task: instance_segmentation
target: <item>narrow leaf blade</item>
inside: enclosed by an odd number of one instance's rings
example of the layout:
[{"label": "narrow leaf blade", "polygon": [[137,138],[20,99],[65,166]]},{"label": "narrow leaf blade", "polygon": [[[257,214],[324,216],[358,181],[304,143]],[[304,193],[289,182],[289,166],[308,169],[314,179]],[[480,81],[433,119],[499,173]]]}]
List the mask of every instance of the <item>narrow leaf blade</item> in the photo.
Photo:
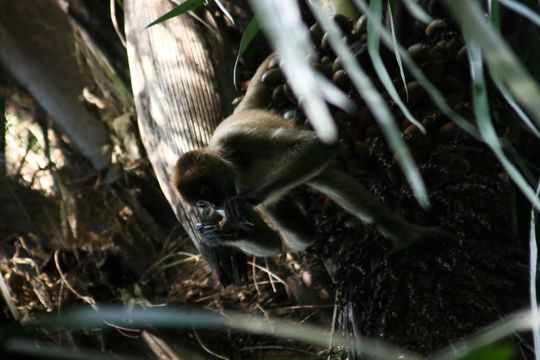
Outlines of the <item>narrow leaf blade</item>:
[{"label": "narrow leaf blade", "polygon": [[232,16],[222,3],[218,0],[214,0],[217,5],[224,15],[230,20],[232,24],[235,24],[235,22]]},{"label": "narrow leaf blade", "polygon": [[241,38],[238,53],[235,62],[233,71],[234,85],[237,86],[237,67],[240,59],[243,55],[250,44],[260,31],[261,30],[260,23],[255,15],[248,24]]},{"label": "narrow leaf blade", "polygon": [[183,3],[177,6],[165,14],[149,24],[146,28],[156,25],[177,16],[181,15],[198,7],[206,3],[206,0],[188,0]]},{"label": "narrow leaf blade", "polygon": [[[376,89],[367,75],[361,68],[352,53],[342,41],[343,35],[338,27],[328,16],[324,11],[318,1],[311,1],[311,8],[320,25],[328,34],[330,43],[343,65],[356,89],[362,97],[377,121],[387,141],[392,148],[399,156],[399,163],[419,203],[424,207],[429,207],[429,201],[425,185],[418,169],[407,146],[401,136],[401,132],[397,126],[392,114],[383,98]],[[371,0],[379,3],[382,0]]]},{"label": "narrow leaf blade", "polygon": [[487,94],[487,90],[483,73],[482,56],[482,52],[480,48],[469,33],[466,30],[463,35],[466,43],[473,84],[473,107],[482,140],[489,146],[507,173],[522,192],[537,209],[540,209],[540,202],[534,191],[519,171],[505,155],[498,137],[492,123],[490,115]]},{"label": "narrow leaf blade", "polygon": [[474,126],[450,107],[439,90],[429,81],[420,68],[416,65],[407,51],[399,44],[393,42],[391,34],[387,31],[376,16],[372,12],[364,0],[353,0],[356,6],[365,14],[368,19],[373,21],[374,29],[379,33],[382,40],[388,48],[397,48],[403,62],[412,75],[426,90],[428,95],[436,106],[457,125],[463,130],[474,138],[478,138],[478,133]]},{"label": "narrow leaf blade", "polygon": [[537,126],[540,126],[540,102],[536,99],[540,99],[540,87],[502,37],[485,18],[484,13],[478,1],[462,0],[443,0],[448,8],[462,25],[463,29],[469,36],[475,40],[484,52],[486,60],[490,68],[492,68],[500,75],[510,91],[529,113]]},{"label": "narrow leaf blade", "polygon": [[[425,129],[421,123],[413,117],[408,108],[403,102],[398,93],[382,60],[379,49],[380,49],[380,38],[379,34],[373,26],[373,21],[368,20],[367,28],[368,40],[368,51],[375,70],[381,82],[392,99],[398,106],[402,112],[410,122],[420,129],[423,134],[426,133]],[[382,18],[382,0],[372,0],[370,7],[372,11],[378,18]]]},{"label": "narrow leaf blade", "polygon": [[403,0],[404,5],[406,6],[410,14],[419,20],[425,23],[428,23],[432,21],[432,19],[417,2],[416,0]]}]

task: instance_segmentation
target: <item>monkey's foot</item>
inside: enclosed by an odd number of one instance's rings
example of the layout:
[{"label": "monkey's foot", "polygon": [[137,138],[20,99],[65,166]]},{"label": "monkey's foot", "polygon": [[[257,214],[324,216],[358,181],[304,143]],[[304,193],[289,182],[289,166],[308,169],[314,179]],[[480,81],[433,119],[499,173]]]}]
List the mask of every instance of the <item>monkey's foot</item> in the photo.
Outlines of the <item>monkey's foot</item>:
[{"label": "monkey's foot", "polygon": [[237,196],[233,197],[226,201],[224,206],[225,216],[230,224],[235,225],[241,228],[246,228],[253,227],[255,223],[255,219],[254,206],[258,203],[255,199],[247,197]]}]

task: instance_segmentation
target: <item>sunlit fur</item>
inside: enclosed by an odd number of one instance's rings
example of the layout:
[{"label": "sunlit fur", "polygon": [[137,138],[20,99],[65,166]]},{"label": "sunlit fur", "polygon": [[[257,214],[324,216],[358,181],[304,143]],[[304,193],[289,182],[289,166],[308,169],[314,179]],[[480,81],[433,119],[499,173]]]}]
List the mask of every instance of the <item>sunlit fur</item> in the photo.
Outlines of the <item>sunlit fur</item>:
[{"label": "sunlit fur", "polygon": [[[185,201],[194,205],[197,201],[204,200],[218,207],[222,207],[225,200],[236,193],[235,177],[233,165],[227,161],[221,156],[215,152],[208,149],[200,149],[184,153],[178,160],[173,171],[173,184]],[[208,198],[201,197],[200,189],[205,186],[212,190],[212,194],[207,194]]]}]

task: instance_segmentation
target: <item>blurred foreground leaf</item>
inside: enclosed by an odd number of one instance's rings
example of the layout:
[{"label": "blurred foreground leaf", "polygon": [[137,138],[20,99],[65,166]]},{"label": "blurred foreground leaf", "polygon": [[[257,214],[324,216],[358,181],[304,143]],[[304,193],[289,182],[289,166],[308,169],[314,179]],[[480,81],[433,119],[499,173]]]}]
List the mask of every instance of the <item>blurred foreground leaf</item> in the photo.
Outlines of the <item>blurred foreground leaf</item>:
[{"label": "blurred foreground leaf", "polygon": [[498,344],[494,344],[477,350],[466,356],[455,359],[458,360],[505,360],[512,359],[514,354],[514,349],[509,345]]},{"label": "blurred foreground leaf", "polygon": [[[429,206],[427,191],[422,178],[411,154],[404,140],[401,135],[401,132],[386,102],[374,86],[371,80],[359,65],[356,59],[347,46],[342,40],[343,35],[338,26],[332,21],[322,8],[319,1],[311,1],[311,4],[313,13],[321,26],[327,33],[330,43],[336,54],[340,59],[343,66],[356,89],[377,121],[387,141],[395,153],[398,154],[398,162],[402,169],[419,203],[424,207]],[[380,22],[380,15],[372,14],[374,16],[369,18],[369,22]],[[383,64],[381,64],[381,75],[387,74]],[[375,58],[377,57],[378,49],[375,49]]]},{"label": "blurred foreground leaf", "polygon": [[102,306],[96,311],[89,308],[83,308],[67,310],[60,315],[47,316],[35,325],[58,329],[86,329],[96,327],[102,327],[107,325],[134,328],[159,327],[164,328],[199,328],[221,330],[231,329],[250,333],[274,336],[304,342],[327,348],[331,340],[336,347],[349,346],[356,350],[356,354],[375,359],[384,359],[393,360],[399,358],[414,360],[419,360],[420,356],[390,344],[372,338],[360,336],[355,337],[343,336],[328,331],[316,326],[278,319],[271,319],[231,312],[227,312],[225,315],[199,309],[157,308],[143,308],[137,307],[126,309],[120,306]]},{"label": "blurred foreground leaf", "polygon": [[484,12],[480,6],[479,1],[463,0],[445,0],[445,3],[451,11],[456,19],[460,22],[463,28],[463,33],[466,34],[477,43],[484,53],[488,66],[500,76],[514,96],[530,114],[537,127],[540,126],[540,88],[534,79],[499,33],[495,29],[484,16]]},{"label": "blurred foreground leaf", "polygon": [[472,92],[473,98],[473,107],[479,130],[482,140],[488,145],[510,177],[522,192],[537,209],[540,209],[540,202],[534,190],[519,171],[505,155],[502,144],[496,132],[491,119],[487,94],[487,89],[484,77],[482,51],[476,42],[468,32],[464,32],[464,36],[471,70],[471,75],[473,83],[473,88]]},{"label": "blurred foreground leaf", "polygon": [[[265,15],[259,18],[262,27],[271,45],[283,62],[282,70],[287,80],[314,129],[321,140],[327,143],[333,143],[337,141],[338,134],[336,125],[333,119],[329,108],[325,100],[334,97],[337,90],[333,84],[328,86],[321,86],[320,76],[313,67],[309,59],[313,54],[314,47],[307,27],[303,20],[299,6],[296,1],[284,0],[250,0],[251,4],[256,13]],[[327,91],[329,87],[333,88],[330,95]]]}]

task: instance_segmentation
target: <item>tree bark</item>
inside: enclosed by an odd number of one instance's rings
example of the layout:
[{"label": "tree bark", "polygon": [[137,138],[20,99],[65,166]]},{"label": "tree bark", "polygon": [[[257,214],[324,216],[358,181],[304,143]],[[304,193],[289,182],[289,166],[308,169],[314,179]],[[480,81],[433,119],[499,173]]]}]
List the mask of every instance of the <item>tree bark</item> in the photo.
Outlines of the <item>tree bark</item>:
[{"label": "tree bark", "polygon": [[0,176],[0,233],[32,233],[39,236],[44,241],[53,248],[59,248],[62,244],[62,233],[60,227],[59,207],[57,203],[45,197],[37,191],[29,189],[8,178]]},{"label": "tree bark", "polygon": [[66,16],[53,0],[32,2],[20,1],[0,0],[0,49],[0,59],[4,64],[6,69],[39,103],[47,112],[61,131],[66,134],[83,155],[88,158],[96,169],[101,169],[109,165],[110,152],[104,151],[104,147],[109,141],[107,129],[96,117],[89,112],[80,99],[83,89],[91,83],[82,72],[77,62],[72,30]]},{"label": "tree bark", "polygon": [[186,14],[147,29],[146,26],[171,9],[171,4],[165,0],[136,1],[129,0],[124,2],[127,46],[133,92],[137,109],[139,129],[143,143],[162,190],[180,221],[199,250],[207,260],[223,283],[228,283],[238,278],[239,265],[245,267],[244,255],[230,248],[216,249],[207,247],[194,226],[206,216],[183,203],[171,183],[171,172],[179,156],[184,152],[205,146],[209,140],[213,130],[229,109],[230,101],[234,92],[232,85],[232,55],[222,36],[217,22],[205,7],[198,14],[205,24]]}]

